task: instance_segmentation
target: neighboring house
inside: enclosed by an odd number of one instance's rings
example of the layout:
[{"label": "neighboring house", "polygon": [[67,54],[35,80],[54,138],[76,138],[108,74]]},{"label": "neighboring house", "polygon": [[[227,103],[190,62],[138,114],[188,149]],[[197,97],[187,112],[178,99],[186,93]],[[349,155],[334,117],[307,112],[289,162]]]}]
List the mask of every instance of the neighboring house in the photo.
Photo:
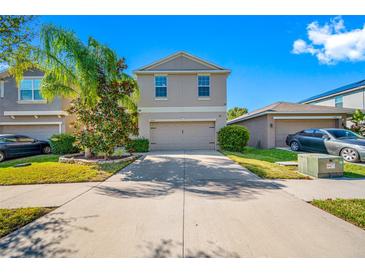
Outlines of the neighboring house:
[{"label": "neighboring house", "polygon": [[151,150],[198,149],[217,149],[217,131],[226,125],[226,80],[231,71],[184,52],[178,52],[134,71],[141,91],[141,98],[138,105],[139,113],[139,132],[141,136],[149,139]]},{"label": "neighboring house", "polygon": [[312,105],[299,104],[283,102],[278,102],[254,111],[227,122],[230,125],[235,124],[245,126],[250,132],[250,139],[248,145],[258,147],[265,148],[282,147],[286,146],[285,141],[288,134],[292,134],[308,128],[342,128],[346,122],[347,117],[355,110],[351,109]]},{"label": "neighboring house", "polygon": [[320,105],[324,106],[339,107],[358,109],[365,110],[365,80],[363,80],[358,82],[352,83],[320,94],[301,101],[298,103],[305,104]]},{"label": "neighboring house", "polygon": [[23,79],[18,87],[14,78],[5,72],[0,73],[0,133],[14,133],[28,135],[34,138],[46,140],[53,134],[67,131],[68,127],[68,118],[65,109],[67,109],[67,101],[57,98],[51,103],[41,97],[39,88],[43,73],[39,71],[29,71],[25,74]]}]

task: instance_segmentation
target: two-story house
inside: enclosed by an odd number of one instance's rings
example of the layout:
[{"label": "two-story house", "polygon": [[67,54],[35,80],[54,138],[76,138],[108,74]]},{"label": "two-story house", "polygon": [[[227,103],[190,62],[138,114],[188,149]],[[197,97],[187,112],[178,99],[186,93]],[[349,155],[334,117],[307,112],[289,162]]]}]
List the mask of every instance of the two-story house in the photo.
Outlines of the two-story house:
[{"label": "two-story house", "polygon": [[141,98],[139,104],[139,135],[149,139],[151,150],[196,149],[217,149],[217,131],[226,125],[226,80],[231,71],[184,52],[178,52],[134,71],[141,91]]},{"label": "two-story house", "polygon": [[[230,71],[184,52],[179,52],[134,71],[141,91],[141,98],[139,104],[139,135],[149,139],[151,150],[166,149],[216,149],[216,132],[226,124],[226,80]],[[40,93],[40,84],[43,73],[39,71],[29,71],[25,75],[19,86],[16,85],[15,79],[6,72],[0,73],[0,133],[12,133],[28,135],[34,138],[47,139],[53,134],[71,131],[70,122],[73,118],[67,115],[68,100],[57,98],[51,102],[43,99]]]},{"label": "two-story house", "polygon": [[298,103],[307,104],[318,105],[335,107],[340,108],[348,108],[365,110],[365,79],[357,82],[353,83],[328,91],[324,92],[301,101]]},{"label": "two-story house", "polygon": [[67,131],[69,127],[68,124],[69,119],[65,110],[67,107],[67,100],[57,98],[51,102],[43,99],[40,93],[40,85],[43,73],[35,70],[26,72],[19,86],[17,86],[15,79],[9,75],[7,71],[0,73],[0,133],[19,134],[29,135],[34,138],[43,139],[47,139],[55,133],[61,133]]}]

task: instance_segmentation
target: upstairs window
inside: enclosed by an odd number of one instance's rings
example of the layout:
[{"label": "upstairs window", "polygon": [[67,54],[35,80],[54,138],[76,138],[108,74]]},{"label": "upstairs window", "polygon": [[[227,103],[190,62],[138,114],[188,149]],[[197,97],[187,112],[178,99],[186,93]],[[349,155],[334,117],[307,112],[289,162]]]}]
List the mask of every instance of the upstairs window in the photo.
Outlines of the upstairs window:
[{"label": "upstairs window", "polygon": [[20,84],[19,99],[21,101],[42,101],[44,100],[41,95],[40,90],[41,79],[40,78],[36,78],[34,79],[23,79]]},{"label": "upstairs window", "polygon": [[166,98],[167,96],[167,76],[155,76],[155,97],[158,98]]},{"label": "upstairs window", "polygon": [[343,96],[339,96],[335,97],[335,107],[339,108],[343,108]]},{"label": "upstairs window", "polygon": [[210,76],[206,75],[199,75],[198,78],[198,96],[201,97],[209,97],[210,95]]}]

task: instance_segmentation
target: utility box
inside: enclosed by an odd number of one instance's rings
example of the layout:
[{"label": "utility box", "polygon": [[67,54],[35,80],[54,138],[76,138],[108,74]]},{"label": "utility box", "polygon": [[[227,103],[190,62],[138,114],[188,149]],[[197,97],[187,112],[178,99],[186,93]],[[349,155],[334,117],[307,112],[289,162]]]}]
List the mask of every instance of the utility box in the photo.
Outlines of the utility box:
[{"label": "utility box", "polygon": [[324,178],[339,177],[343,176],[344,167],[344,163],[342,157],[324,154],[310,154],[304,153],[306,154],[298,154],[298,171],[302,173],[313,177],[320,178]]}]

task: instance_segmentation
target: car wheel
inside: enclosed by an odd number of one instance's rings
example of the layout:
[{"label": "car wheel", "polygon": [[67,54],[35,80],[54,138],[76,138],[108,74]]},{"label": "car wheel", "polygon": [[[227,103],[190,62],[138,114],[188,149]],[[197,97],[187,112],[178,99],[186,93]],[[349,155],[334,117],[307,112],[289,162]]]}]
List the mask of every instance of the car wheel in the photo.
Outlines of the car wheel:
[{"label": "car wheel", "polygon": [[342,158],[346,161],[351,162],[358,162],[359,160],[359,155],[357,151],[355,149],[351,148],[346,148],[342,149],[340,154]]},{"label": "car wheel", "polygon": [[298,142],[297,141],[293,141],[290,143],[290,147],[292,151],[299,151],[300,147]]},{"label": "car wheel", "polygon": [[5,156],[4,152],[0,151],[0,162],[1,162],[5,160]]},{"label": "car wheel", "polygon": [[45,146],[45,148],[44,146],[42,150],[43,154],[50,154],[51,152],[51,147],[49,146]]}]

